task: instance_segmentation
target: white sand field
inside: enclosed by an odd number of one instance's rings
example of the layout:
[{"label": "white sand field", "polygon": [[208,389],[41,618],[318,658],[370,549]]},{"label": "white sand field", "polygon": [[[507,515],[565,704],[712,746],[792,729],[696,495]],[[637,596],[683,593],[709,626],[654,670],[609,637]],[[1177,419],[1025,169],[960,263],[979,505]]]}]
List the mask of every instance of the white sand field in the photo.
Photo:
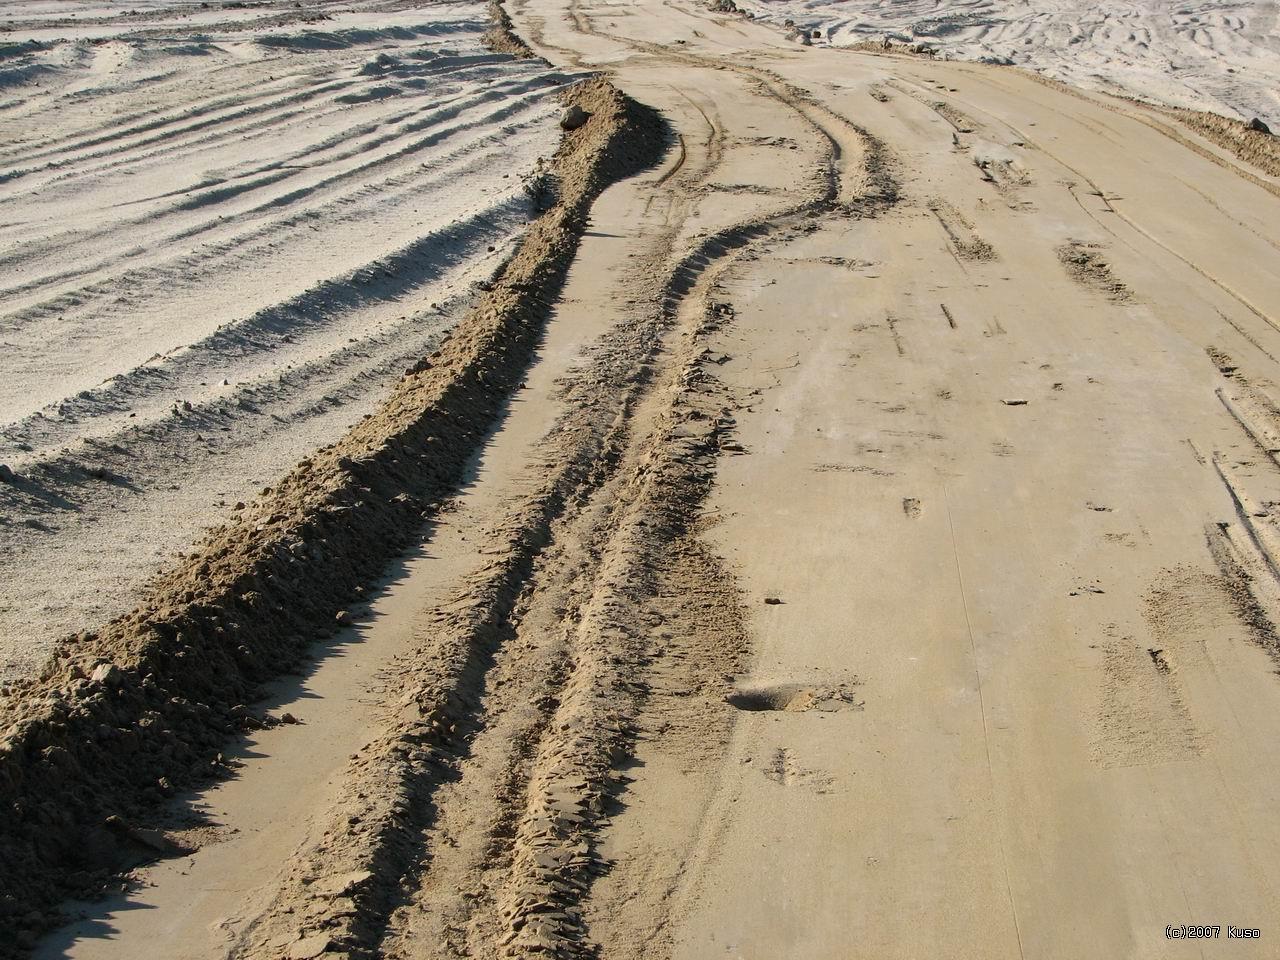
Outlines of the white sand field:
[{"label": "white sand field", "polygon": [[842,46],[884,38],[933,46],[945,56],[1015,64],[1076,85],[1135,95],[1172,105],[1209,110],[1247,119],[1258,116],[1278,127],[1280,119],[1280,34],[1277,30],[1277,4],[1268,0],[1188,0],[1181,2],[1088,3],[1083,0],[1051,0],[1033,3],[998,0],[745,0],[740,6],[771,22],[794,20],[796,25],[821,32],[820,41]]},{"label": "white sand field", "polygon": [[31,667],[55,639],[125,610],[139,581],[311,450],[334,439],[375,406],[408,363],[426,354],[505,255],[530,214],[534,169],[558,142],[553,92],[564,79],[539,63],[491,53],[480,42],[488,23],[483,4],[295,4],[53,3],[4,3],[0,31],[0,459],[18,478],[0,485],[0,636],[0,675]]}]

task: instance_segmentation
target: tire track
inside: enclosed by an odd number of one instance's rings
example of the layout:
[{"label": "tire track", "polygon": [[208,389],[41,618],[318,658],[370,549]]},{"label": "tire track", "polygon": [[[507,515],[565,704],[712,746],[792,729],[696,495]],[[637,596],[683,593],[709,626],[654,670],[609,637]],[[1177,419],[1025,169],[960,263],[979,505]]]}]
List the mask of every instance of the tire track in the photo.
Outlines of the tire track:
[{"label": "tire track", "polygon": [[[653,297],[675,340],[657,385],[631,418],[642,433],[631,437],[614,480],[590,491],[600,507],[582,509],[584,529],[554,534],[552,541],[591,545],[585,548],[563,548],[571,559],[585,551],[590,562],[577,564],[580,585],[556,588],[558,576],[535,577],[528,589],[533,607],[548,606],[569,625],[544,661],[555,666],[545,685],[557,693],[517,739],[520,751],[507,757],[508,773],[489,830],[481,865],[447,870],[437,890],[407,913],[426,918],[417,927],[411,923],[379,954],[407,958],[431,953],[415,946],[442,937],[456,956],[523,956],[539,951],[561,956],[594,956],[580,906],[595,876],[608,869],[595,846],[599,819],[620,787],[616,768],[629,753],[651,672],[644,635],[645,605],[655,596],[670,542],[684,536],[712,480],[721,436],[730,428],[723,390],[705,363],[705,335],[723,321],[723,307],[709,299],[718,277],[755,243],[798,226],[814,214],[884,208],[887,198],[881,191],[838,205],[840,144],[829,135],[821,139],[827,150],[824,174],[813,197],[777,214],[728,226],[703,239],[673,264],[662,288]],[[455,905],[448,888],[461,878],[467,907]],[[896,197],[879,170],[862,178]],[[608,396],[618,388],[595,369],[585,379],[605,385]],[[868,166],[884,164],[883,149],[866,151]],[[641,354],[623,366],[642,369],[648,354]],[[763,96],[777,96],[766,84],[758,92]],[[595,409],[600,400],[574,407]],[[703,183],[707,173],[689,179]]]}]

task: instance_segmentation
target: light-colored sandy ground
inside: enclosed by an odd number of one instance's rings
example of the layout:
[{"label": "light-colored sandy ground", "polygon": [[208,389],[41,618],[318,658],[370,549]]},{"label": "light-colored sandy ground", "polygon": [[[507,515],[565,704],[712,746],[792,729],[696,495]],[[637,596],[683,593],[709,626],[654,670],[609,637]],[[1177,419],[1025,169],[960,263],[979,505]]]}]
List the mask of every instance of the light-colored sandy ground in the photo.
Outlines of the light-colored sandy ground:
[{"label": "light-colored sandy ground", "polygon": [[505,256],[530,214],[537,164],[557,143],[553,92],[562,79],[544,65],[490,53],[479,41],[489,23],[482,3],[364,4],[273,4],[234,7],[162,4],[5,4],[0,91],[0,458],[20,479],[0,486],[0,677],[28,672],[46,656],[53,641],[129,609],[141,581],[291,465],[373,409],[405,367],[429,351]]},{"label": "light-colored sandy ground", "polygon": [[[302,675],[276,687],[267,706],[302,720],[254,735],[236,777],[179,803],[166,828],[197,850],[134,873],[135,884],[42,941],[37,956],[103,958],[517,957],[846,960],[1280,957],[1280,637],[1280,274],[1280,184],[1140,106],[1062,89],[1000,67],[797,47],[778,31],[683,0],[512,0],[516,27],[555,66],[607,69],[618,87],[664,111],[673,141],[661,167],[615,185],[600,198],[537,357],[459,495],[413,556]],[[1217,942],[1168,938],[1182,925],[1219,925]],[[1262,938],[1226,941],[1228,925],[1259,930]]]},{"label": "light-colored sandy ground", "polygon": [[1034,3],[982,0],[893,0],[745,0],[740,6],[777,25],[789,20],[820,35],[818,42],[844,46],[887,37],[899,42],[927,44],[944,56],[1013,64],[1080,86],[1134,95],[1164,103],[1212,111],[1247,120],[1257,116],[1280,127],[1280,30],[1277,26],[1277,4],[1271,0],[1164,2],[1157,0],[1101,4],[1067,0]]}]

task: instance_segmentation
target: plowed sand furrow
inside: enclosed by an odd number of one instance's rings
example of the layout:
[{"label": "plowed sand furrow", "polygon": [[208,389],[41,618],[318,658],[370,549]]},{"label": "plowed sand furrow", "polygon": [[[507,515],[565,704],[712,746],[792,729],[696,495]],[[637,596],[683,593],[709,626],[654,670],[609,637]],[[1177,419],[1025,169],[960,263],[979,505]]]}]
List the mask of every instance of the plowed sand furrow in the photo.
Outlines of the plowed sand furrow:
[{"label": "plowed sand furrow", "polygon": [[[371,411],[407,368],[437,346],[471,298],[464,295],[443,310],[386,321],[359,342],[348,336],[333,352],[305,359],[294,354],[294,365],[283,373],[255,375],[245,367],[187,365],[176,381],[163,367],[152,377],[138,376],[124,396],[100,398],[101,424],[81,409],[60,433],[40,430],[47,421],[37,421],[21,433],[37,451],[29,461],[13,461],[25,482],[0,489],[0,510],[38,525],[15,530],[0,564],[0,577],[13,584],[0,623],[11,636],[24,635],[29,645],[45,644],[123,612],[130,606],[129,583],[143,581],[169,564],[171,555],[224,517],[236,502],[251,500],[264,483]],[[180,409],[173,398],[192,394],[193,378],[229,375],[239,384],[218,398]],[[133,551],[124,563],[105,568],[83,557],[109,555],[115,544],[132,540],[150,547]],[[68,610],[57,583],[74,568],[80,599]],[[333,321],[355,323],[359,315],[343,314]],[[27,611],[43,611],[34,622]],[[129,418],[123,408],[140,412]]]},{"label": "plowed sand furrow", "polygon": [[[37,161],[115,143],[117,139],[141,136],[197,116],[220,113],[230,109],[255,107],[259,104],[276,102],[283,96],[311,96],[323,91],[324,83],[316,82],[307,88],[283,93],[277,89],[270,89],[246,96],[245,89],[254,89],[245,79],[261,81],[261,76],[245,77],[243,64],[225,64],[216,71],[202,71],[201,79],[207,88],[212,74],[225,73],[225,89],[215,89],[192,101],[188,83],[175,77],[152,84],[148,90],[151,101],[143,111],[116,117],[112,123],[88,121],[71,132],[41,139],[35,152],[23,152],[22,127],[6,118],[0,128],[12,136],[10,148],[0,150],[0,160],[14,167],[30,166]],[[41,116],[38,111],[75,109],[79,104],[72,103],[44,104],[22,118],[22,124]],[[113,94],[127,104],[136,91],[126,89]],[[165,113],[179,104],[183,106],[182,113]],[[267,81],[273,85],[281,85],[282,81]]]},{"label": "plowed sand furrow", "polygon": [[[532,116],[529,125],[501,145],[483,142],[440,156],[440,166],[397,182],[357,186],[355,191],[233,236],[232,240],[184,253],[170,250],[167,264],[106,273],[91,286],[63,292],[39,308],[11,315],[5,321],[10,344],[39,344],[54,336],[82,339],[82,345],[59,356],[60,379],[49,381],[44,404],[69,401],[82,390],[96,391],[108,378],[128,375],[127,363],[145,364],[158,352],[201,348],[201,342],[174,338],[142,340],[148,330],[163,330],[174,311],[186,312],[235,274],[247,295],[202,317],[185,335],[214,346],[231,345],[233,362],[242,343],[255,340],[259,331],[282,348],[273,363],[296,362],[295,350],[280,339],[330,325],[343,307],[402,296],[422,282],[416,278],[432,264],[451,269],[466,248],[449,249],[453,242],[501,244],[526,216],[531,202],[520,179],[502,179],[500,163],[515,149],[523,150],[532,162],[543,141]],[[433,199],[432,191],[467,176],[492,176],[501,186],[488,206],[464,196]],[[342,254],[330,256],[327,266],[354,272],[329,278],[300,272],[337,243],[343,244]],[[107,368],[93,362],[98,343],[117,338],[120,350]],[[23,412],[19,406],[41,398],[29,392],[5,405],[10,417]],[[275,279],[284,273],[296,278],[283,283]],[[387,279],[390,269],[405,275]]]},{"label": "plowed sand furrow", "polygon": [[[54,188],[66,192],[75,191],[83,179],[115,173],[124,168],[144,170],[215,150],[236,139],[258,143],[273,136],[282,137],[282,128],[296,128],[298,119],[306,117],[308,128],[329,117],[340,117],[369,129],[368,143],[348,134],[329,137],[323,143],[298,147],[296,136],[290,138],[288,149],[276,151],[283,166],[306,157],[306,167],[316,167],[356,157],[395,139],[379,130],[388,124],[386,116],[363,124],[359,117],[350,117],[352,106],[325,102],[300,104],[296,109],[285,109],[241,123],[242,115],[214,118],[197,127],[170,132],[163,137],[131,144],[113,145],[113,150],[80,158],[61,155],[54,162],[55,175],[20,186],[33,190]],[[475,107],[532,86],[535,81],[504,80],[478,96],[461,97],[452,105],[434,105],[427,118],[401,123],[403,133],[415,132],[454,118]],[[403,115],[415,112],[402,96],[393,100],[389,94],[380,109],[385,114],[388,106],[400,107]],[[465,67],[448,73],[455,81],[465,84],[473,77]],[[332,84],[313,95],[328,94],[343,88]],[[493,61],[489,71],[475,71],[474,79],[486,79]],[[250,177],[259,172],[251,169],[239,176]],[[261,172],[274,172],[274,163]],[[393,114],[390,119],[393,126],[398,118]],[[325,157],[326,151],[332,151],[335,156]],[[367,114],[379,108],[365,108]]]},{"label": "plowed sand furrow", "polygon": [[385,257],[362,265],[354,274],[324,282],[294,299],[267,307],[165,357],[120,372],[103,385],[61,399],[56,406],[4,426],[6,435],[20,437],[31,449],[13,461],[16,470],[81,437],[103,440],[110,425],[138,430],[171,417],[174,407],[188,401],[196,409],[237,404],[241,397],[254,404],[260,402],[259,392],[274,380],[305,380],[308,367],[359,352],[365,342],[392,342],[399,331],[427,321],[444,330],[451,324],[450,312],[430,302],[467,299],[472,284],[484,282],[501,263],[496,256],[486,256],[486,244],[507,243],[530,209],[523,196],[476,213],[439,233],[427,235]]},{"label": "plowed sand furrow", "polygon": [[[185,142],[154,162],[129,153],[115,176],[100,171],[77,180],[76,196],[22,187],[22,218],[0,268],[0,286],[6,288],[0,463],[31,476],[1,490],[0,520],[12,534],[6,569],[30,571],[0,597],[5,630],[4,673],[28,671],[55,639],[128,608],[137,587],[192,537],[309,450],[330,442],[381,400],[414,351],[448,329],[478,283],[500,267],[532,208],[524,189],[555,142],[548,72],[541,64],[515,64],[480,48],[479,23],[455,20],[456,31],[402,33],[340,53],[352,72],[385,50],[413,68],[426,55],[430,87],[376,105],[282,121],[277,135],[246,141],[242,125],[215,142]],[[128,194],[156,195],[156,173],[194,184],[208,179],[207,167],[251,170],[308,157],[316,169],[287,170],[289,183],[232,197],[205,196],[201,207],[184,210],[180,193],[121,216],[119,181],[132,182]],[[239,73],[222,65],[213,91],[198,82],[166,83],[167,112],[153,119],[165,134],[183,114],[172,98],[185,97],[205,119],[226,117],[228,84],[238,82],[258,108],[278,100],[278,89],[258,97],[253,84],[276,69],[259,54],[241,50]],[[143,45],[110,66],[118,77],[141,77],[194,58]],[[65,148],[92,109],[75,104],[44,117]],[[101,107],[135,116],[146,91],[126,84]],[[308,87],[327,85],[315,62],[290,56],[287,70],[315,76]],[[27,356],[34,351],[47,357],[33,378]],[[203,64],[231,59],[220,52],[196,59]],[[432,18],[412,9],[400,19]],[[342,136],[331,126],[346,115]]]},{"label": "plowed sand furrow", "polygon": [[[20,323],[26,311],[45,312],[58,306],[30,305],[32,295],[58,283],[87,279],[101,284],[106,270],[137,270],[172,257],[171,247],[178,243],[199,250],[202,258],[224,254],[236,246],[273,237],[305,220],[316,221],[332,211],[334,222],[343,223],[358,219],[359,211],[350,209],[353,201],[373,201],[374,210],[390,207],[398,197],[385,195],[385,187],[403,187],[406,176],[427,182],[448,175],[448,164],[465,161],[478,151],[492,156],[499,147],[493,140],[493,127],[523,128],[541,119],[537,105],[545,99],[546,87],[537,80],[519,87],[543,87],[495,107],[492,111],[440,129],[426,137],[380,138],[392,148],[381,154],[364,149],[348,151],[335,160],[357,159],[353,164],[336,163],[337,170],[316,164],[317,176],[288,170],[228,187],[214,188],[142,216],[115,223],[84,235],[54,236],[35,244],[27,243],[6,255],[12,273],[21,278],[20,284],[1,291],[15,315],[7,323]],[[66,258],[94,257],[97,250],[127,238],[126,256],[86,264],[71,272],[65,269]],[[424,154],[432,161],[430,173],[423,178],[420,160]],[[434,125],[434,120],[411,123],[415,133]],[[59,273],[37,273],[43,265]],[[191,274],[190,264],[183,264],[182,274]],[[216,239],[231,232],[231,239]]]},{"label": "plowed sand furrow", "polygon": [[[157,159],[171,152],[214,143],[227,137],[259,130],[263,127],[291,121],[312,106],[312,102],[356,86],[358,81],[328,83],[270,98],[228,97],[232,102],[222,109],[184,111],[183,116],[163,118],[122,134],[105,132],[100,140],[47,147],[43,152],[13,159],[14,167],[0,170],[0,177],[7,186],[19,180],[23,189],[36,189],[90,175],[139,159]],[[208,115],[198,120],[191,120],[191,113]],[[51,170],[50,176],[39,179],[37,174]]]},{"label": "plowed sand furrow", "polygon": [[[189,228],[184,235],[165,237],[157,250],[130,246],[110,261],[89,265],[93,283],[57,290],[67,279],[83,281],[83,276],[53,276],[26,283],[15,292],[20,305],[22,293],[58,291],[57,295],[35,304],[16,308],[3,319],[5,331],[13,334],[55,319],[75,318],[75,310],[103,309],[105,295],[115,292],[117,301],[130,303],[131,311],[140,297],[157,296],[171,300],[184,289],[219,280],[229,267],[265,270],[272,260],[306,260],[338,234],[349,242],[362,244],[347,255],[351,270],[377,261],[357,258],[372,252],[394,257],[396,236],[385,233],[391,228],[411,239],[422,236],[422,227],[453,213],[483,219],[484,210],[448,207],[429,192],[461,176],[491,173],[506,153],[486,137],[437,155],[430,171],[412,170],[374,184],[356,184],[310,203],[303,198],[282,216],[259,217],[247,224],[216,216],[206,223],[213,236],[200,236],[204,228]],[[507,145],[530,153],[542,144],[535,139],[540,132],[532,118]],[[501,204],[520,192],[520,181],[502,183],[497,200]],[[401,210],[415,201],[420,205],[410,212],[425,213],[406,222]],[[439,223],[438,230],[455,229],[458,217]],[[198,269],[212,260],[221,268],[212,274]],[[378,244],[372,251],[363,244]]]},{"label": "plowed sand furrow", "polygon": [[[158,252],[130,246],[110,261],[88,266],[100,274],[92,284],[63,290],[45,302],[15,311],[4,318],[11,333],[69,315],[91,303],[98,311],[112,303],[103,297],[115,288],[133,297],[149,296],[172,300],[183,291],[221,278],[224,269],[211,273],[198,269],[213,260],[221,266],[263,271],[277,261],[305,262],[337,236],[356,246],[345,258],[349,270],[377,263],[377,259],[358,259],[360,255],[395,256],[395,243],[457,229],[461,219],[484,219],[487,209],[474,203],[463,205],[430,196],[430,192],[462,176],[492,174],[502,153],[495,144],[481,142],[441,155],[431,171],[412,171],[373,185],[360,185],[350,192],[337,192],[325,202],[300,205],[283,216],[263,218],[248,227],[216,217],[208,224],[212,235],[181,240],[170,237]],[[541,146],[534,117],[508,145],[530,152]],[[509,180],[496,190],[490,211],[511,203],[522,182]],[[25,285],[29,292],[78,278],[63,275]],[[415,201],[419,206],[408,208],[418,216],[407,222],[400,211]]]},{"label": "plowed sand furrow", "polygon": [[[13,104],[27,107],[20,117],[0,117],[0,130],[7,134],[6,147],[0,147],[0,159],[16,165],[48,155],[101,146],[120,136],[137,136],[200,116],[322,90],[333,81],[332,71],[291,57],[267,59],[264,52],[251,57],[227,55],[225,47],[210,43],[214,63],[190,57],[169,60],[173,68],[157,74],[147,72],[150,62],[127,60],[116,68],[116,84],[94,92],[102,98],[98,100],[78,94],[47,93]],[[73,122],[66,131],[54,130],[44,137],[33,136],[26,121],[55,109],[70,116]],[[104,101],[117,111],[111,122],[102,121],[99,108]],[[164,61],[166,47],[149,59]],[[146,49],[132,48],[130,55],[141,58]],[[193,97],[192,80],[198,88]]]}]

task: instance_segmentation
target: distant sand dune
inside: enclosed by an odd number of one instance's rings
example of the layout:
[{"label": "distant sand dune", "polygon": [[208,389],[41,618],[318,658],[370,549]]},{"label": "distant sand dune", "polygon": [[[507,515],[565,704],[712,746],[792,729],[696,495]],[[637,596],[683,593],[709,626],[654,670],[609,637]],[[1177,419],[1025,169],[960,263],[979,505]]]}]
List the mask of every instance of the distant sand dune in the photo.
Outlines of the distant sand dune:
[{"label": "distant sand dune", "polygon": [[1273,2],[1218,2],[1194,0],[1179,4],[1145,2],[1101,5],[1074,0],[1057,0],[1031,5],[1003,0],[899,0],[748,0],[741,6],[770,21],[794,20],[798,25],[818,30],[834,45],[846,45],[881,37],[931,44],[949,57],[1010,62],[1074,84],[1131,94],[1173,105],[1209,110],[1232,116],[1280,120],[1280,35],[1276,32],[1277,4]]}]

